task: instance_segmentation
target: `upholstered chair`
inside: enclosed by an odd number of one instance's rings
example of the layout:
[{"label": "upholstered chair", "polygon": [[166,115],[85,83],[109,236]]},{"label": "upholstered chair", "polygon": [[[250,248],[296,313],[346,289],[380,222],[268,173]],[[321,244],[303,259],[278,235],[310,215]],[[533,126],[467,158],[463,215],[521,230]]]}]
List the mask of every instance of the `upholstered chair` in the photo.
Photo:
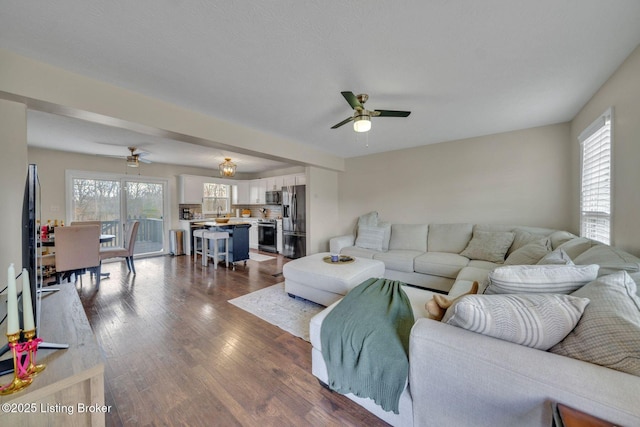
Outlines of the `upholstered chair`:
[{"label": "upholstered chair", "polygon": [[139,221],[134,221],[127,224],[124,243],[124,247],[109,247],[100,249],[100,261],[112,258],[125,258],[129,271],[136,275],[133,257],[135,243],[139,225]]},{"label": "upholstered chair", "polygon": [[76,278],[81,275],[88,269],[96,271],[97,275],[96,283],[99,287],[100,277],[100,225],[80,225],[82,226],[64,227],[57,227],[55,234],[55,262],[56,274],[59,283],[62,277],[69,277],[73,274]]}]

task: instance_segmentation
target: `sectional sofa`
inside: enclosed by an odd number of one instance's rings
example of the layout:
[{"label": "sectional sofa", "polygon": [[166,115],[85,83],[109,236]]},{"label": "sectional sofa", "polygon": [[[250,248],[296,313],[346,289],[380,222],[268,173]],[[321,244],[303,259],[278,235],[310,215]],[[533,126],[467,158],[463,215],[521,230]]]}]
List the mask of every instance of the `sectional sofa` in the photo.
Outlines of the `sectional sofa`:
[{"label": "sectional sofa", "polygon": [[[408,383],[400,399],[399,413],[385,411],[370,399],[347,394],[347,396],[392,425],[402,426],[456,425],[519,426],[551,426],[554,403],[560,403],[621,425],[640,425],[640,408],[638,397],[640,386],[640,302],[635,281],[640,281],[640,259],[619,249],[562,231],[535,227],[470,224],[390,224],[379,221],[375,212],[359,218],[355,234],[333,238],[330,243],[331,252],[381,260],[386,266],[385,277],[411,284],[403,288],[410,299],[416,320],[410,339]],[[562,298],[582,301],[581,311],[563,340],[546,351],[493,336],[485,331],[479,333],[446,320],[454,317],[450,308],[442,323],[428,318],[424,305],[437,291],[453,298],[468,291],[473,281],[481,283],[480,294],[498,286],[505,273],[516,276],[534,271],[561,271],[566,264],[584,276],[571,288],[558,290]],[[326,365],[322,355],[320,333],[323,321],[339,300],[313,318],[310,325],[313,374],[326,385],[328,377]],[[562,346],[577,343],[578,350],[573,353]],[[547,304],[541,307],[546,316]],[[506,294],[519,292],[507,289]],[[521,297],[527,297],[526,287]]]}]

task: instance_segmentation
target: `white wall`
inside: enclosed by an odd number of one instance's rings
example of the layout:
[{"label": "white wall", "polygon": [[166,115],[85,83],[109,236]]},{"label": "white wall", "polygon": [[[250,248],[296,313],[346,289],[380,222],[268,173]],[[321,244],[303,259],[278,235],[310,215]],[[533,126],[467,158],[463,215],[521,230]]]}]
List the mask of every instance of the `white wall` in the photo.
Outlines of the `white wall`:
[{"label": "white wall", "polygon": [[307,198],[306,203],[308,215],[308,229],[312,231],[308,236],[307,241],[307,254],[311,254],[321,252],[325,252],[329,250],[329,238],[336,236],[336,226],[338,223],[338,173],[334,171],[313,167],[309,167],[307,171],[307,183],[306,188]]},{"label": "white wall", "polygon": [[339,226],[342,232],[352,232],[357,216],[373,210],[378,211],[382,219],[397,223],[447,223],[460,222],[516,224],[573,230],[570,213],[571,169],[570,125],[566,123],[537,128],[460,140],[356,158],[347,159],[345,171],[339,174]]},{"label": "white wall", "polygon": [[612,243],[640,257],[640,228],[638,224],[640,216],[640,52],[640,45],[634,51],[583,108],[572,121],[571,132],[572,164],[574,168],[572,175],[573,185],[571,211],[573,215],[572,220],[575,227],[579,227],[579,181],[580,149],[577,138],[581,132],[610,106],[614,107],[613,138],[613,194]]},{"label": "white wall", "polygon": [[15,263],[16,273],[22,269],[22,231],[21,224],[23,199],[27,170],[27,154],[26,139],[27,135],[26,122],[26,109],[23,104],[7,101],[0,99],[0,146],[2,150],[0,157],[0,174],[2,181],[0,188],[0,217],[2,221],[2,244],[0,244],[0,288],[4,288],[2,284],[6,285],[6,272],[10,263]]}]

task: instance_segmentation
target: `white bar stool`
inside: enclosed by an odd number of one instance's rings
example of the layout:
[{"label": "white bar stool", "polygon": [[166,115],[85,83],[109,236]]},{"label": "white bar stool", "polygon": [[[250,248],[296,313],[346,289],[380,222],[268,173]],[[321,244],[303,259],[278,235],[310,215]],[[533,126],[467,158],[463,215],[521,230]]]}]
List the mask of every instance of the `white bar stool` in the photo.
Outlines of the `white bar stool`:
[{"label": "white bar stool", "polygon": [[[203,235],[204,242],[203,243],[203,265],[207,266],[208,257],[212,257],[214,261],[214,269],[218,269],[217,268],[219,257],[223,255],[218,253],[218,240],[224,240],[224,244],[225,250],[224,254],[226,267],[228,267],[228,257],[229,259],[228,250],[228,244],[230,236],[228,232],[212,231],[206,231]],[[209,248],[209,241],[213,242],[214,251],[213,255],[207,252]]]},{"label": "white bar stool", "polygon": [[[201,256],[201,263],[206,266],[206,248],[204,238],[204,233],[208,230],[204,229],[193,230],[193,240],[194,238],[193,247],[194,248],[193,252],[194,264],[197,260],[197,255],[200,254]],[[198,239],[200,239],[200,250],[198,250]]]}]

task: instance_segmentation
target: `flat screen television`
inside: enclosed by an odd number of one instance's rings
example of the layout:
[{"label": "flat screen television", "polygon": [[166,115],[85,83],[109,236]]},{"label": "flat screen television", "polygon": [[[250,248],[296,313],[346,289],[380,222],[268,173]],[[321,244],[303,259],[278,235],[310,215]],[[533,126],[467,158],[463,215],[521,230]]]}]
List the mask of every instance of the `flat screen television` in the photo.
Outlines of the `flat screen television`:
[{"label": "flat screen television", "polygon": [[[37,165],[31,163],[28,167],[23,199],[22,214],[22,268],[26,269],[29,276],[31,297],[33,304],[32,308],[36,327],[36,336],[40,336],[40,321],[42,289],[42,276],[38,254],[38,237],[39,233],[38,224],[40,217],[40,185],[38,177]],[[13,371],[12,359],[0,361],[0,376]],[[67,348],[67,344],[52,344],[42,343],[38,348]],[[21,292],[18,305],[20,322],[22,327],[22,315]],[[8,344],[3,342],[4,346],[0,347],[0,356],[9,351]],[[17,281],[19,292],[21,289],[22,279],[20,276]]]}]

